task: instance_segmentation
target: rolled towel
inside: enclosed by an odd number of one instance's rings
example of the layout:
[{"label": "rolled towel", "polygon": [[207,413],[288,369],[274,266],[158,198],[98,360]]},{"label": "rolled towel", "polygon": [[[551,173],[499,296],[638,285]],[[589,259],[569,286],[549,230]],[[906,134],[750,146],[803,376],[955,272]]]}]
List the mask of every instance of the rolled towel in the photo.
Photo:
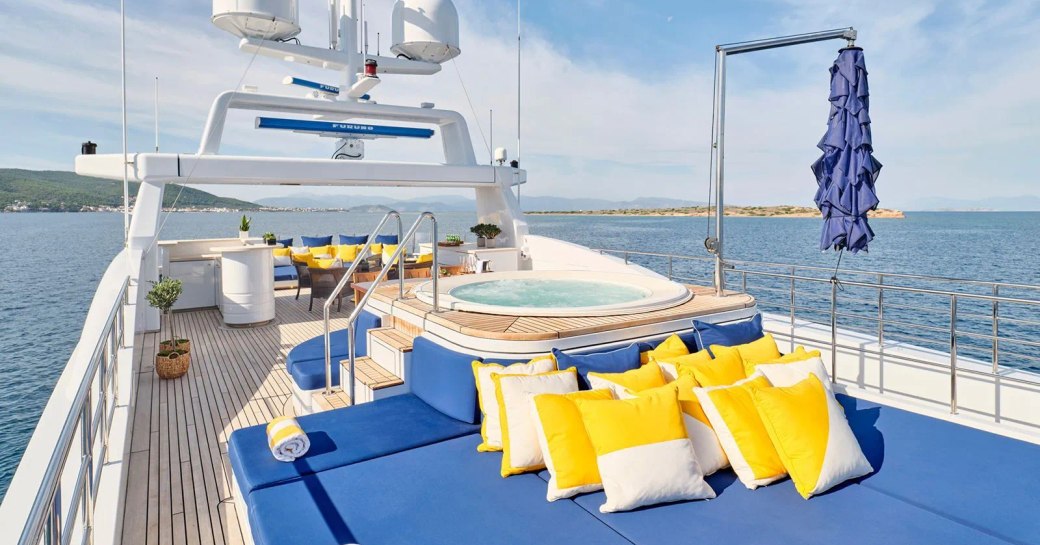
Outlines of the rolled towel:
[{"label": "rolled towel", "polygon": [[269,422],[266,429],[270,450],[276,459],[283,462],[292,462],[306,453],[310,446],[309,438],[299,425],[296,419],[290,416],[279,416]]}]

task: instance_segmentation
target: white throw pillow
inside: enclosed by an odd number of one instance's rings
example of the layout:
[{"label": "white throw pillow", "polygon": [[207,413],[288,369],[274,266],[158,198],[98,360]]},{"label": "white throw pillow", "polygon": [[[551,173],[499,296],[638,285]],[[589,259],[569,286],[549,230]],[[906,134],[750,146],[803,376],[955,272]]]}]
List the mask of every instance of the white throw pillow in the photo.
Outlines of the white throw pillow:
[{"label": "white throw pillow", "polygon": [[556,370],[555,360],[549,355],[533,358],[529,363],[516,363],[506,366],[497,363],[474,361],[472,366],[477,389],[479,406],[482,414],[481,434],[483,441],[478,447],[478,451],[485,452],[502,450],[502,438],[500,422],[500,412],[494,384],[491,377],[492,373],[514,375],[530,375],[548,372]]},{"label": "white throw pillow", "polygon": [[304,246],[302,247],[291,247],[290,250],[292,254],[306,254],[310,252],[309,248]]},{"label": "white throw pillow", "polygon": [[787,387],[792,386],[806,379],[811,374],[816,376],[828,391],[834,390],[828,372],[820,357],[814,357],[809,359],[788,363],[758,364],[755,369],[767,378],[773,387]]},{"label": "white throw pillow", "polygon": [[292,266],[291,256],[273,256],[274,262],[274,266]]}]

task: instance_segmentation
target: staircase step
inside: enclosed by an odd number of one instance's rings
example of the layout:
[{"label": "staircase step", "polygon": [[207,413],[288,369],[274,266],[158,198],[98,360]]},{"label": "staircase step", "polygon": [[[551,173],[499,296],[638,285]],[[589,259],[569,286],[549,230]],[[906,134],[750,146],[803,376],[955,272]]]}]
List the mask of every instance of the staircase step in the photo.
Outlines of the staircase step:
[{"label": "staircase step", "polygon": [[[357,383],[365,386],[372,390],[376,390],[396,386],[403,384],[403,380],[389,372],[369,357],[359,357],[355,359],[355,378]],[[340,363],[345,367],[349,365],[349,360],[344,360]]]},{"label": "staircase step", "polygon": [[350,405],[350,399],[346,392],[338,390],[334,390],[331,394],[327,395],[322,391],[315,392],[312,394],[314,413],[347,407]]},{"label": "staircase step", "polygon": [[393,349],[403,352],[411,352],[414,336],[394,327],[382,327],[380,328],[369,329],[369,333],[372,338]]}]

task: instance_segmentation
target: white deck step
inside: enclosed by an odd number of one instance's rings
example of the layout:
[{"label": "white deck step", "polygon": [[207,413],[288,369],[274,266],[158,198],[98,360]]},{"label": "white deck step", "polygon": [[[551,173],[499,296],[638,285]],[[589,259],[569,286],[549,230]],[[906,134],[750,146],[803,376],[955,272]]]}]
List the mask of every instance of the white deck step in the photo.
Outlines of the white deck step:
[{"label": "white deck step", "polygon": [[368,356],[388,373],[406,381],[405,370],[406,360],[412,349],[412,344],[414,337],[410,332],[394,327],[371,328],[368,332]]}]

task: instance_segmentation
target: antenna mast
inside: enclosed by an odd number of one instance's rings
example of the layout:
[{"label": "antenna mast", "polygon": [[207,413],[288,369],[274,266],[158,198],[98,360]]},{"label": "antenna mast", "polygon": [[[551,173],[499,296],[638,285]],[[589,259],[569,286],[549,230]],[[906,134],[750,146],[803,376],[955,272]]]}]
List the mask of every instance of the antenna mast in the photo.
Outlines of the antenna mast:
[{"label": "antenna mast", "polygon": [[126,94],[126,55],[125,0],[120,0],[120,9],[121,22],[120,31],[121,57],[121,98],[122,138],[123,194],[124,236],[124,244],[128,244],[130,222],[129,209],[129,191],[127,149],[127,117]]},{"label": "antenna mast", "polygon": [[155,151],[157,153],[159,152],[160,144],[159,121],[159,79],[156,75],[155,80],[154,107]]}]

